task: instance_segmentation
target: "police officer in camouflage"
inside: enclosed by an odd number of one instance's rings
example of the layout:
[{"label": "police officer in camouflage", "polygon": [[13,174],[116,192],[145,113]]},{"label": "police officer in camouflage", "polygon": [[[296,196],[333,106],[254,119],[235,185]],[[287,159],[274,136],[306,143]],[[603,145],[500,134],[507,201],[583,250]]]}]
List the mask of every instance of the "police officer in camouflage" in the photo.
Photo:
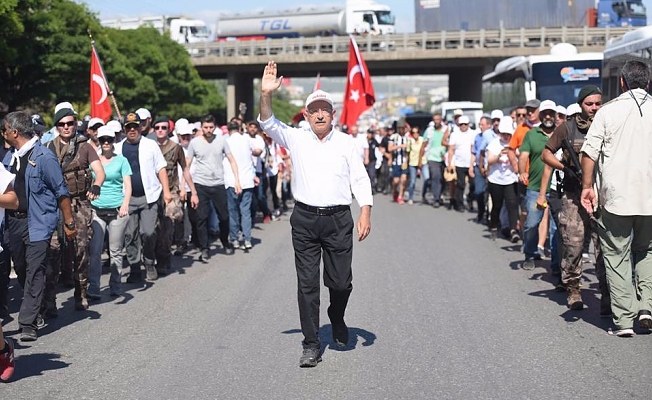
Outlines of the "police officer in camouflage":
[{"label": "police officer in camouflage", "polygon": [[[171,249],[174,235],[174,223],[183,221],[183,212],[179,184],[179,168],[182,172],[183,177],[191,191],[190,206],[196,210],[199,201],[193,180],[187,167],[184,150],[181,146],[170,139],[169,117],[157,117],[153,124],[156,140],[166,162],[166,169],[172,201],[159,207],[159,214],[156,238],[156,268],[158,275],[164,276],[168,274],[170,270]],[[187,123],[175,128],[180,135],[192,134],[193,126]],[[186,193],[184,187],[183,189],[184,196]]]},{"label": "police officer in camouflage", "polygon": [[[63,172],[65,182],[70,194],[74,220],[69,229],[75,227],[78,233],[74,241],[68,241],[62,233],[64,221],[60,217],[59,226],[50,243],[50,270],[47,274],[43,308],[46,316],[53,317],[57,315],[56,300],[56,287],[62,264],[72,269],[74,281],[74,302],[76,310],[84,310],[88,308],[87,292],[89,271],[88,246],[92,232],[90,227],[94,215],[89,201],[99,197],[101,186],[105,178],[105,174],[97,153],[87,141],[86,136],[77,135],[77,113],[71,108],[62,108],[55,113],[54,123],[59,135],[46,145],[56,156]],[[93,180],[91,169],[96,176]]]},{"label": "police officer in camouflage", "polygon": [[[575,156],[575,161],[579,160],[581,149],[594,116],[601,106],[602,96],[601,90],[597,86],[589,85],[580,90],[577,101],[582,111],[557,127],[547,143],[541,157],[546,165],[542,180],[547,184],[554,169],[563,172],[561,205],[558,228],[560,232],[562,257],[561,267],[562,271],[562,282],[567,291],[567,306],[574,310],[582,310],[584,305],[580,289],[580,282],[582,275],[582,257],[584,240],[588,237],[592,239],[595,246],[596,270],[601,296],[600,315],[606,317],[611,315],[610,297],[606,279],[605,266],[597,235],[597,223],[580,204],[581,191],[580,166],[574,164],[571,150]],[[536,204],[545,205],[545,192],[541,192]],[[555,157],[555,153],[563,148],[563,156],[561,162]]]}]

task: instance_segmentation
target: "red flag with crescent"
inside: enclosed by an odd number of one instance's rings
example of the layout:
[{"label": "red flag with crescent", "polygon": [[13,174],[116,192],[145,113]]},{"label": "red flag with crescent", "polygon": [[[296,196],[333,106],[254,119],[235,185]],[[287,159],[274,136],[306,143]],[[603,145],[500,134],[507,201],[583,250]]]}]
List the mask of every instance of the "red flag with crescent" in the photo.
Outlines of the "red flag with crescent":
[{"label": "red flag with crescent", "polygon": [[105,122],[112,116],[112,110],[109,98],[110,91],[96,50],[94,46],[92,46],[91,64],[90,87],[91,117],[101,118]]},{"label": "red flag with crescent", "polygon": [[342,125],[352,126],[357,123],[358,119],[362,113],[373,105],[375,101],[375,94],[368,69],[360,53],[356,42],[353,36],[350,36],[350,43],[349,58],[347,72],[347,77],[344,96],[343,109],[340,120]]}]

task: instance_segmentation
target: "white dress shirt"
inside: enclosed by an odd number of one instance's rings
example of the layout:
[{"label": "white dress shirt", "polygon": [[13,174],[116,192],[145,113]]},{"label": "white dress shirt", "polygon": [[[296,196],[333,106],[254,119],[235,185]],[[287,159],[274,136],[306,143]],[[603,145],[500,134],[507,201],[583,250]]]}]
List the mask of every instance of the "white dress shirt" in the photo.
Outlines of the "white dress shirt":
[{"label": "white dress shirt", "polygon": [[259,115],[258,120],[265,132],[277,142],[289,150],[292,163],[292,193],[297,201],[311,206],[320,207],[343,205],[350,205],[352,201],[352,192],[360,206],[373,205],[373,199],[370,181],[363,163],[356,150],[351,137],[346,134],[334,129],[321,142],[313,132],[290,127],[277,120],[274,116],[265,121],[261,121]]},{"label": "white dress shirt", "polygon": [[[146,200],[148,204],[158,201],[162,191],[162,186],[159,180],[158,173],[161,169],[165,169],[167,165],[166,161],[157,142],[148,138],[141,136],[138,149],[138,155],[142,182],[145,193]],[[115,153],[122,155],[122,147],[126,139],[115,145]]]}]

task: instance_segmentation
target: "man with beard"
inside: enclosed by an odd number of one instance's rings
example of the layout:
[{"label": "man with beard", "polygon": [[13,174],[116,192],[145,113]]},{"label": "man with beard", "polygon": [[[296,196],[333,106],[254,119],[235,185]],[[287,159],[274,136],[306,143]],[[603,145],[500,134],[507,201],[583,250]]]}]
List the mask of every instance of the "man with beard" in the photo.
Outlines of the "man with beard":
[{"label": "man with beard", "polygon": [[[605,316],[611,315],[610,299],[606,280],[604,263],[598,241],[596,220],[592,220],[584,208],[580,206],[581,184],[579,167],[573,164],[569,152],[573,151],[578,158],[587,133],[596,113],[601,108],[602,94],[598,87],[590,85],[581,89],[578,96],[578,103],[583,111],[557,127],[546,145],[541,158],[546,165],[542,177],[542,183],[537,203],[540,208],[544,208],[546,203],[546,194],[544,189],[550,179],[553,168],[564,172],[562,184],[563,190],[559,220],[560,237],[562,241],[562,282],[568,292],[567,307],[574,310],[583,310],[583,304],[580,288],[580,281],[582,274],[582,253],[583,245],[586,235],[593,238],[596,254],[596,269],[601,295],[600,315]],[[561,162],[555,157],[555,153],[561,149],[565,150]],[[565,138],[573,149],[566,148],[563,143]]]},{"label": "man with beard", "polygon": [[[544,164],[540,156],[555,128],[556,110],[556,104],[550,100],[545,100],[540,103],[537,113],[541,121],[540,125],[528,131],[521,144],[518,162],[519,179],[522,184],[527,186],[524,202],[524,207],[527,214],[525,219],[523,240],[524,244],[523,249],[525,257],[522,267],[525,271],[535,269],[535,258],[540,259],[537,249],[537,243],[539,235],[539,225],[544,217],[544,209],[537,206],[536,202],[542,185],[541,180],[544,168]],[[545,184],[544,188],[546,195],[549,191],[549,184]],[[554,251],[552,257],[552,263],[557,262]],[[529,161],[529,173],[526,167]]]}]

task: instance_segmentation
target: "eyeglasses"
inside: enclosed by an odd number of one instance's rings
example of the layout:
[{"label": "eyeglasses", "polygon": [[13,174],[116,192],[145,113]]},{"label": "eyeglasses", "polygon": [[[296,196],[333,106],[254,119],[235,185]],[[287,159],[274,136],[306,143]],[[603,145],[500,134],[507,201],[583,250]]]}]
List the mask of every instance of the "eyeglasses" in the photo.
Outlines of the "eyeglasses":
[{"label": "eyeglasses", "polygon": [[314,115],[320,112],[329,114],[332,113],[333,110],[330,108],[318,108],[314,109],[308,109],[307,111],[309,115]]},{"label": "eyeglasses", "polygon": [[158,125],[153,128],[156,130],[164,130],[164,131],[168,130],[168,127],[166,126],[162,126]]},{"label": "eyeglasses", "polygon": [[462,126],[467,126],[470,124],[464,123],[462,123],[458,125]]},{"label": "eyeglasses", "polygon": [[73,119],[73,121],[63,122],[61,122],[57,123],[57,127],[71,127],[77,124],[76,123]]},{"label": "eyeglasses", "polygon": [[110,144],[114,143],[114,138],[105,136],[98,138],[99,143],[102,144]]},{"label": "eyeglasses", "polygon": [[519,117],[525,117],[528,115],[525,113],[517,113],[516,116]]}]

